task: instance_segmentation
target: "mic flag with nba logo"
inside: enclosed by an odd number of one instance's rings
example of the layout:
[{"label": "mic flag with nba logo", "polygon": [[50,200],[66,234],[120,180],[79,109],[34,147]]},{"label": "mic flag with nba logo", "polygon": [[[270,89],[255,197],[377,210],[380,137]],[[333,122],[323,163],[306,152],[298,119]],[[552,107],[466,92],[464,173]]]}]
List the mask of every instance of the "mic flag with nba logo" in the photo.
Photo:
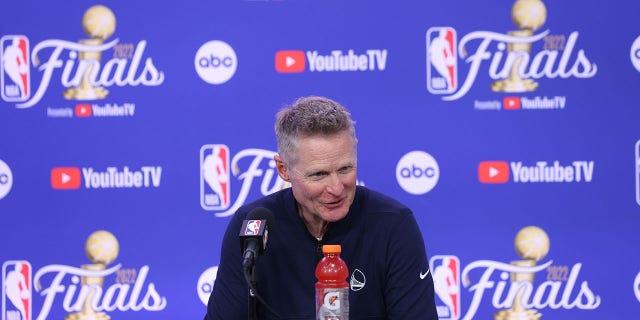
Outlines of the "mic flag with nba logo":
[{"label": "mic flag with nba logo", "polygon": [[268,237],[268,233],[273,227],[273,215],[271,211],[265,208],[259,207],[249,212],[242,224],[239,236],[241,247],[243,251],[243,268],[247,269],[252,267],[256,257],[265,251]]}]

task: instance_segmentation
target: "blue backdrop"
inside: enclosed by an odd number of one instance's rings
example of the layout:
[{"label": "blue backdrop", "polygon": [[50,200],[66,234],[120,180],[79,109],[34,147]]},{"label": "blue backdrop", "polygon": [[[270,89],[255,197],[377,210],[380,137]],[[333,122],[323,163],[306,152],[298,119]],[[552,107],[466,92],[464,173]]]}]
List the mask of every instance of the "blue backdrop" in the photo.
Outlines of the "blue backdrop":
[{"label": "blue backdrop", "polygon": [[79,313],[122,319],[201,319],[218,264],[222,235],[236,207],[286,186],[277,178],[271,158],[276,149],[273,131],[274,114],[284,105],[306,95],[325,95],[338,101],[351,110],[359,139],[359,183],[393,196],[413,209],[422,230],[436,284],[440,319],[503,319],[506,314],[526,314],[531,319],[635,319],[640,313],[640,257],[637,253],[637,231],[640,224],[640,108],[640,31],[636,18],[640,5],[630,0],[605,5],[600,1],[333,1],[183,1],[179,2],[115,1],[45,3],[34,1],[4,2],[0,9],[1,64],[0,139],[0,258],[2,265],[2,320],[80,318]]}]

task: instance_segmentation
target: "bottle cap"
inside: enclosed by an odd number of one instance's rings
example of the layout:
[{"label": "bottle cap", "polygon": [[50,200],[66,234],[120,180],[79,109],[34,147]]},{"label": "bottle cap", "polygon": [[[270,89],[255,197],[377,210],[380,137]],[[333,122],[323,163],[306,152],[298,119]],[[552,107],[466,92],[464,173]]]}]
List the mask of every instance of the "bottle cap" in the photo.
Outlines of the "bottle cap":
[{"label": "bottle cap", "polygon": [[341,251],[341,245],[323,245],[322,249],[323,253],[340,253]]}]

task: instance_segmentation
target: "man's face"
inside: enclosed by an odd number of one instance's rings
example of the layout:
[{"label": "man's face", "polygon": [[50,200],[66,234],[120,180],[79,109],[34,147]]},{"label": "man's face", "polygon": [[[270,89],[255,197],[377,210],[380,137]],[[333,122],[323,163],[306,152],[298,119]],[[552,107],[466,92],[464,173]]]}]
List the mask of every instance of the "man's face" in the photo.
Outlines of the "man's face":
[{"label": "man's face", "polygon": [[346,131],[334,135],[326,136],[299,137],[297,153],[292,156],[293,160],[288,168],[280,161],[278,168],[282,178],[291,182],[293,194],[299,205],[300,212],[307,221],[325,221],[330,222],[337,221],[345,217],[354,199],[356,186],[356,172],[357,158],[355,145],[350,133]]}]

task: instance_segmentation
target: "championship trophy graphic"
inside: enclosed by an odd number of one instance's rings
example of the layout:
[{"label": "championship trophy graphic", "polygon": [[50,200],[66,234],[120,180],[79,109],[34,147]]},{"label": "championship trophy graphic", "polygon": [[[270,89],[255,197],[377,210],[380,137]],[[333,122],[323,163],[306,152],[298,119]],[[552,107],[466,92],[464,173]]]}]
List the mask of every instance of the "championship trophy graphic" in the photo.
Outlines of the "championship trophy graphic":
[{"label": "championship trophy graphic", "polygon": [[[537,262],[545,257],[549,251],[550,243],[549,239],[545,231],[538,227],[534,226],[528,226],[521,229],[517,234],[515,238],[515,247],[517,254],[525,260],[512,261],[511,265],[522,267],[535,267]],[[533,309],[525,309],[522,305],[522,297],[525,287],[521,287],[515,296],[513,303],[510,309],[500,310],[494,314],[494,320],[536,320],[541,319],[541,314]],[[511,282],[526,282],[533,283],[534,277],[533,273],[514,273],[511,273]]]},{"label": "championship trophy graphic", "polygon": [[[92,233],[88,238],[85,245],[85,250],[88,257],[94,264],[86,264],[81,266],[82,269],[94,271],[100,271],[105,270],[107,265],[114,261],[117,257],[119,252],[119,243],[113,234],[107,231],[101,230]],[[88,294],[81,311],[76,313],[72,313],[63,318],[66,320],[109,320],[110,316],[103,312],[96,312],[91,306],[91,302],[93,298],[95,291],[91,290],[92,291]],[[102,286],[104,282],[104,278],[100,276],[82,276],[82,285],[98,286]]]},{"label": "championship trophy graphic", "polygon": [[[517,0],[512,7],[511,15],[514,23],[520,30],[510,31],[507,34],[514,37],[529,37],[533,35],[534,31],[540,28],[546,20],[546,8],[543,2],[539,0]],[[533,91],[537,89],[538,83],[530,79],[521,79],[518,73],[521,66],[523,56],[519,55],[514,62],[507,79],[495,81],[491,86],[492,90],[498,92],[520,92]],[[507,52],[518,52],[529,53],[531,48],[531,43],[518,43],[517,41],[508,44]]]},{"label": "championship trophy graphic", "polygon": [[79,67],[86,66],[79,86],[67,89],[63,94],[64,98],[71,100],[91,100],[104,99],[108,94],[108,90],[102,87],[94,86],[90,83],[90,78],[96,78],[101,58],[101,52],[98,47],[104,43],[104,40],[111,36],[115,32],[116,21],[113,12],[107,7],[100,5],[96,5],[89,8],[84,14],[82,20],[83,30],[91,39],[80,39],[79,43],[89,48],[95,47],[95,50],[88,49],[79,53]]}]

